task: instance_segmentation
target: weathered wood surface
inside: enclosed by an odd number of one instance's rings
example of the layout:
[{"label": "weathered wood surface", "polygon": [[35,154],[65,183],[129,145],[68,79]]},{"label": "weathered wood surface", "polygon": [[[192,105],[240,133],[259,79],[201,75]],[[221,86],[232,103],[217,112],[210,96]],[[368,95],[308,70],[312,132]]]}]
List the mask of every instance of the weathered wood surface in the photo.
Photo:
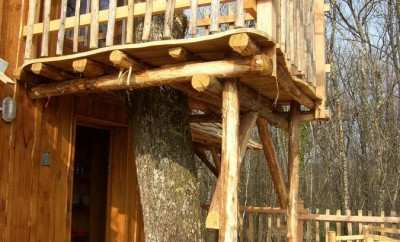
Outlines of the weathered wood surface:
[{"label": "weathered wood surface", "polygon": [[222,191],[220,213],[220,221],[219,242],[237,242],[238,226],[238,210],[239,212],[238,201],[239,157],[240,157],[239,150],[239,99],[238,90],[236,81],[229,80],[224,82],[223,95],[223,100],[222,113],[223,117],[222,122],[223,127],[221,161],[221,168],[220,175],[222,183]]},{"label": "weathered wood surface", "polygon": [[[179,62],[190,60],[204,60],[202,56],[206,56],[211,60],[220,59],[232,52],[229,42],[232,36],[243,34],[248,40],[249,46],[255,45],[261,49],[269,48],[273,45],[266,34],[253,29],[240,29],[192,39],[155,41],[144,43],[121,45],[123,46],[112,46],[104,48],[96,49],[85,52],[65,56],[45,58],[38,60],[26,61],[25,66],[27,66],[38,61],[49,64],[62,70],[71,71],[72,63],[75,59],[89,58],[94,61],[108,66],[113,64],[108,55],[115,50],[123,51],[127,57],[138,62],[143,62],[147,63],[151,66],[158,66]],[[315,102],[321,100],[315,94],[315,88],[303,81],[291,78],[288,74],[287,66],[282,66],[279,70],[283,69],[282,73],[278,72],[278,81],[265,77],[247,76],[240,80],[271,99],[278,98],[277,102],[286,102],[294,99],[299,101],[306,106],[313,107]],[[253,47],[245,47],[245,52],[253,53],[258,51],[252,51]],[[277,81],[280,85],[279,95],[277,95],[276,90]],[[168,50],[182,50],[176,55]],[[284,58],[281,54],[276,58]]]}]

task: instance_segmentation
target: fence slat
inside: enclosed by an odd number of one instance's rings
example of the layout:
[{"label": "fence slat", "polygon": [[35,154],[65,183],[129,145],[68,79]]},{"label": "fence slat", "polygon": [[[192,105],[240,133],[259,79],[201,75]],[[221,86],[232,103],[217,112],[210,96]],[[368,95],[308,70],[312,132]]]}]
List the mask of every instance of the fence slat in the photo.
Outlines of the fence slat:
[{"label": "fence slat", "polygon": [[272,242],[272,217],[273,216],[269,215],[267,217],[267,227],[266,242]]},{"label": "fence slat", "polygon": [[254,223],[253,214],[249,214],[248,217],[248,224],[249,224],[247,232],[247,236],[248,242],[255,242],[254,239]]},{"label": "fence slat", "polygon": [[[341,224],[340,222],[336,222],[336,232],[337,236],[343,235],[342,234],[341,228]],[[336,211],[336,215],[341,215],[341,211],[340,209]]]},{"label": "fence slat", "polygon": [[117,1],[115,0],[109,0],[108,22],[107,25],[106,44],[106,46],[112,46],[114,42],[114,36],[116,11]]},{"label": "fence slat", "polygon": [[145,13],[143,30],[142,37],[142,41],[148,41],[150,37],[151,26],[152,22],[152,16],[153,4],[153,0],[146,0],[146,8]]},{"label": "fence slat", "polygon": [[60,25],[58,33],[56,50],[56,54],[58,55],[62,55],[63,53],[64,46],[65,28],[65,23],[67,8],[67,0],[61,0],[60,13]]},{"label": "fence slat", "polygon": [[[306,242],[311,242],[311,220],[310,222],[309,220],[305,222],[306,224]],[[307,212],[310,213],[310,209],[307,209]]]},{"label": "fence slat", "polygon": [[280,215],[277,215],[276,220],[277,231],[276,236],[276,241],[279,242],[281,241],[281,230],[280,232],[281,224],[281,220]]},{"label": "fence slat", "polygon": [[262,214],[259,214],[258,217],[258,232],[257,241],[259,242],[263,242],[263,238],[264,228],[263,218]]},{"label": "fence slat", "polygon": [[[329,236],[327,236],[330,229],[330,222],[325,222],[325,241],[328,242],[329,242],[328,237]],[[326,215],[330,215],[330,210],[328,209],[326,209]]]},{"label": "fence slat", "polygon": [[[315,223],[315,238],[316,242],[320,242],[320,223],[321,222],[317,221]],[[320,210],[319,212],[319,209],[316,209],[316,214],[319,214]]]},{"label": "fence slat", "polygon": [[[380,213],[380,215],[383,219],[385,217],[385,213],[383,209]],[[383,223],[379,226],[383,229],[385,228],[385,224]],[[381,235],[385,235],[385,234],[382,230]]]},{"label": "fence slat", "polygon": [[[352,223],[347,223],[347,231],[348,235],[352,235],[353,234],[352,231]],[[351,210],[346,210],[346,215],[351,216]],[[351,242],[351,240],[348,240],[348,242]]]},{"label": "fence slat", "polygon": [[43,12],[43,28],[42,39],[41,52],[41,56],[48,56],[49,44],[49,32],[50,16],[51,4],[51,0],[46,0],[44,1]]},{"label": "fence slat", "polygon": [[99,0],[91,0],[91,14],[90,33],[90,48],[97,48],[98,46],[99,27],[98,17],[99,5]]}]

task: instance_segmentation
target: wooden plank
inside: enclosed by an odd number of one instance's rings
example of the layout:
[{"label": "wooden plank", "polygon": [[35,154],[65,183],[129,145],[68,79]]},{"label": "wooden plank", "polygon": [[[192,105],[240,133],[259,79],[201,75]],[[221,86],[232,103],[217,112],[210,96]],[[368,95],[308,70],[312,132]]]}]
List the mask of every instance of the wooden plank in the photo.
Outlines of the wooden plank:
[{"label": "wooden plank", "polygon": [[117,0],[109,0],[109,12],[107,28],[106,41],[106,46],[112,46],[114,43],[115,23],[116,11],[117,4]]},{"label": "wooden plank", "polygon": [[[90,48],[98,48],[99,25],[99,0],[90,0],[91,5],[91,9],[90,18],[91,16],[90,23]],[[81,15],[81,23],[83,22],[83,18]],[[107,10],[107,21],[108,19],[108,15],[109,15]]]},{"label": "wooden plank", "polygon": [[43,13],[43,30],[42,39],[41,52],[41,56],[48,56],[49,44],[49,32],[50,16],[51,4],[51,0],[44,0]]},{"label": "wooden plank", "polygon": [[220,15],[220,0],[211,0],[211,12],[210,16],[211,22],[209,30],[211,34],[214,33],[219,32],[219,28],[218,19]]},{"label": "wooden plank", "polygon": [[153,0],[146,0],[146,7],[144,21],[143,26],[142,41],[148,41],[150,37],[151,26],[152,22],[153,3]]},{"label": "wooden plank", "polygon": [[271,135],[268,129],[267,121],[261,118],[258,118],[257,123],[258,131],[260,139],[262,144],[265,157],[273,182],[275,190],[278,196],[280,207],[286,209],[288,205],[288,194],[286,188],[286,183],[285,183],[281,167],[280,167],[276,153],[275,147],[273,143]]},{"label": "wooden plank", "polygon": [[134,0],[128,0],[128,10],[126,35],[126,43],[133,43],[134,41],[134,9],[135,5]]},{"label": "wooden plank", "polygon": [[297,236],[297,227],[298,221],[297,206],[298,200],[299,178],[300,161],[299,152],[299,134],[300,136],[299,124],[297,120],[300,112],[300,106],[296,103],[292,103],[291,108],[289,128],[289,152],[288,156],[290,171],[289,181],[290,181],[289,197],[288,208],[288,242],[298,242],[301,240]]},{"label": "wooden plank", "polygon": [[42,84],[32,88],[31,97],[36,98],[51,96],[56,96],[75,93],[82,93],[86,92],[120,90],[131,88],[141,88],[153,86],[157,86],[189,81],[193,75],[206,73],[219,78],[239,77],[244,75],[253,74],[259,74],[265,72],[267,68],[265,62],[253,61],[260,58],[260,55],[251,58],[229,59],[218,61],[202,62],[196,63],[190,62],[143,71],[133,76],[131,76],[129,80],[127,76],[121,77],[117,74],[113,74],[91,79],[80,79],[59,83]]},{"label": "wooden plank", "polygon": [[[358,225],[358,232],[359,234],[363,234],[363,225],[364,224],[360,223]],[[358,210],[358,213],[356,214],[360,217],[364,215],[363,214],[362,210]]]},{"label": "wooden plank", "polygon": [[65,25],[67,10],[67,1],[69,0],[61,0],[60,13],[60,27],[58,31],[57,41],[56,52],[57,55],[62,55],[63,53],[64,46],[65,30]]},{"label": "wooden plank", "polygon": [[174,19],[174,13],[176,0],[167,0],[167,5],[165,13],[164,21],[163,38],[164,39],[171,39],[172,37],[172,31]]},{"label": "wooden plank", "polygon": [[198,5],[198,1],[196,0],[191,0],[191,13],[190,24],[190,28],[192,36],[195,36],[197,33],[197,17]]},{"label": "wooden plank", "polygon": [[80,17],[80,10],[81,0],[75,0],[75,21],[73,31],[73,51],[74,53],[79,51],[79,35]]},{"label": "wooden plank", "polygon": [[237,85],[236,81],[230,80],[226,80],[224,83],[223,95],[222,114],[223,131],[221,167],[222,189],[223,193],[221,207],[221,227],[219,235],[219,242],[237,242],[237,237],[238,227],[237,220],[239,207],[238,204],[238,197],[239,151],[239,142],[238,138],[239,134],[239,98]]},{"label": "wooden plank", "polygon": [[104,74],[104,67],[101,65],[97,63],[90,60],[91,59],[83,58],[85,59],[80,59],[73,61],[73,64],[72,64],[74,71],[78,73],[82,73],[84,77],[95,77],[100,76]]},{"label": "wooden plank", "polygon": [[[29,0],[28,18],[27,22],[26,33],[25,48],[25,52],[24,56],[27,60],[28,59],[33,57],[32,52],[33,52],[32,47],[33,41],[34,27],[36,15],[37,0]],[[43,25],[41,29],[43,32]]]}]

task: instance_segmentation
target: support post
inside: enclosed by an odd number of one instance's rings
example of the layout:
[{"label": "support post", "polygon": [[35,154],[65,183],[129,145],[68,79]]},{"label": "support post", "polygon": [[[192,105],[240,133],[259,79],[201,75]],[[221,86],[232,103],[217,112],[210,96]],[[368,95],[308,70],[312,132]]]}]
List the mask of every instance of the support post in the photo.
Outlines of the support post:
[{"label": "support post", "polygon": [[298,103],[293,102],[291,105],[290,121],[289,126],[289,152],[288,156],[289,170],[289,183],[290,187],[289,192],[288,220],[288,235],[287,233],[288,242],[297,242],[302,241],[298,237],[297,229],[298,223],[298,211],[297,207],[298,203],[299,177],[299,165],[300,161],[299,150],[299,123],[300,107]]},{"label": "support post", "polygon": [[237,191],[239,175],[239,108],[238,89],[236,80],[228,80],[224,82],[223,93],[222,116],[223,131],[222,140],[222,158],[221,171],[220,175],[222,179],[222,192],[221,215],[221,225],[219,235],[219,242],[237,242],[238,222],[238,191]]}]

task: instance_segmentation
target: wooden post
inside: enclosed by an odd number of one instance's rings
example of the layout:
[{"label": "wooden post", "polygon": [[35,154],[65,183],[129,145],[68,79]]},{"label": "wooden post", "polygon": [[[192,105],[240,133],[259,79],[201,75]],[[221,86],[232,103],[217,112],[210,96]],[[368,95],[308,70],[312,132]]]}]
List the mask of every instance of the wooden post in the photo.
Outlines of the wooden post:
[{"label": "wooden post", "polygon": [[224,82],[223,96],[222,113],[223,134],[222,137],[222,158],[221,171],[220,175],[222,179],[222,189],[223,193],[221,207],[221,227],[219,235],[219,242],[237,242],[238,222],[238,193],[237,188],[238,184],[239,170],[238,166],[239,162],[239,104],[237,83],[233,80],[228,80]]},{"label": "wooden post", "polygon": [[272,138],[268,129],[268,125],[266,120],[262,118],[258,118],[257,123],[259,136],[262,144],[264,153],[268,167],[270,171],[270,174],[272,178],[275,190],[278,196],[280,207],[286,209],[288,202],[288,197],[287,193],[286,186],[281,168],[279,164]]},{"label": "wooden post", "polygon": [[328,242],[336,242],[336,232],[332,231],[329,231],[327,236],[328,238]]},{"label": "wooden post", "polygon": [[298,103],[292,103],[291,108],[289,130],[289,152],[288,157],[289,161],[290,173],[289,205],[288,208],[288,232],[287,236],[288,238],[288,242],[299,242],[300,240],[297,235],[297,227],[298,223],[297,214],[298,192],[299,186],[299,165],[300,161],[299,152],[299,123],[298,118],[300,114],[300,108]]}]

